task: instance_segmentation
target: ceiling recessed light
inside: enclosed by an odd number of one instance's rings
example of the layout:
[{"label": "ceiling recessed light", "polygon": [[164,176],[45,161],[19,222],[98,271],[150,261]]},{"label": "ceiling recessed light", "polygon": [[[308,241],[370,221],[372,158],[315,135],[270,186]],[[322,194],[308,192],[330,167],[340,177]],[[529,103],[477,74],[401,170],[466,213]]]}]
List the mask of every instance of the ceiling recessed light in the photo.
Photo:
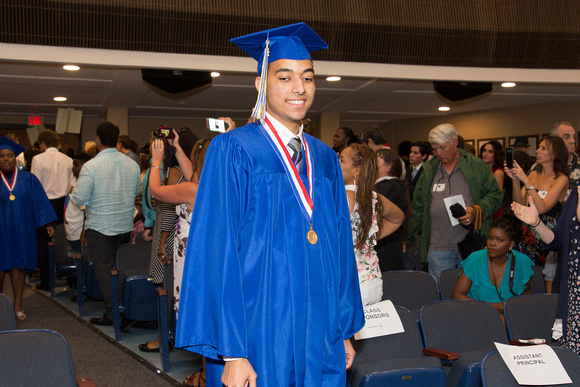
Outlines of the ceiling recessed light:
[{"label": "ceiling recessed light", "polygon": [[339,76],[330,76],[326,78],[326,81],[333,82],[340,81],[341,79],[341,77]]},{"label": "ceiling recessed light", "polygon": [[443,112],[450,111],[450,107],[446,106],[440,106],[438,109],[438,110]]},{"label": "ceiling recessed light", "polygon": [[64,64],[63,69],[70,71],[77,71],[81,68],[79,66],[75,65],[65,65]]},{"label": "ceiling recessed light", "polygon": [[67,98],[65,97],[55,97],[52,99],[56,102],[63,102],[67,101]]},{"label": "ceiling recessed light", "polygon": [[516,83],[514,82],[503,82],[501,85],[502,87],[507,88],[515,87],[516,85]]},{"label": "ceiling recessed light", "polygon": [[211,72],[211,77],[219,77],[221,74],[218,72]]}]

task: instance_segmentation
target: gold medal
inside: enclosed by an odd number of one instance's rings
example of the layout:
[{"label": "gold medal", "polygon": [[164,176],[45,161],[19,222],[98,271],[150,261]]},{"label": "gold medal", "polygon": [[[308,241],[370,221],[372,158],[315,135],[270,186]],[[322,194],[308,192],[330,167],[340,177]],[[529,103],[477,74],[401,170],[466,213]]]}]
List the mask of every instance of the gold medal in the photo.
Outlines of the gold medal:
[{"label": "gold medal", "polygon": [[9,197],[10,200],[13,201],[15,200],[15,197],[12,193]]},{"label": "gold medal", "polygon": [[310,229],[307,234],[307,238],[308,242],[312,245],[314,245],[316,244],[318,239],[317,235],[313,230],[311,224]]}]

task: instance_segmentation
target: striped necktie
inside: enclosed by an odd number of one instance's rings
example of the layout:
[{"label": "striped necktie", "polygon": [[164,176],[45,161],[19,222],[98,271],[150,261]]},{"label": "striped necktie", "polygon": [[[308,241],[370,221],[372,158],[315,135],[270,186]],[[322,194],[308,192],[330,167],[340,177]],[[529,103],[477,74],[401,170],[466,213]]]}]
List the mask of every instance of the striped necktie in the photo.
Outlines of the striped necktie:
[{"label": "striped necktie", "polygon": [[293,162],[295,166],[299,166],[302,159],[302,144],[300,138],[296,137],[293,137],[289,142],[287,146],[294,152],[291,156]]}]

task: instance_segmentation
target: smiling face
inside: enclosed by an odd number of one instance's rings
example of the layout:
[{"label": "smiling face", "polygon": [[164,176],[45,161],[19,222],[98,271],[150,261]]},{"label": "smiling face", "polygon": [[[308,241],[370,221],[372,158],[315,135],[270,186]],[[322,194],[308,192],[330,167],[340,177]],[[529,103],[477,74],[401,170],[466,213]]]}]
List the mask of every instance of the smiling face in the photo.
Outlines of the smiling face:
[{"label": "smiling face", "polygon": [[[268,71],[268,76],[266,88],[266,108],[268,113],[294,133],[298,132],[301,122],[312,104],[315,91],[313,66],[311,60],[298,60],[280,59],[269,64]],[[258,90],[261,82],[261,77],[256,77],[256,86]]]},{"label": "smiling face", "polygon": [[484,147],[482,154],[482,159],[485,163],[489,165],[493,165],[494,161],[495,152],[494,148],[492,144],[486,144]]},{"label": "smiling face", "polygon": [[339,157],[340,164],[345,184],[352,184],[355,180],[359,173],[359,166],[355,167],[353,159],[354,150],[350,147],[346,147],[348,148],[343,149]]},{"label": "smiling face", "polygon": [[14,170],[16,165],[16,159],[15,154],[12,150],[8,149],[3,149],[1,150],[0,151],[0,169],[4,172],[9,172]]},{"label": "smiling face", "polygon": [[515,246],[515,241],[510,240],[508,234],[503,230],[497,227],[494,227],[489,230],[488,235],[487,244],[488,256],[490,259],[506,257],[509,250]]}]

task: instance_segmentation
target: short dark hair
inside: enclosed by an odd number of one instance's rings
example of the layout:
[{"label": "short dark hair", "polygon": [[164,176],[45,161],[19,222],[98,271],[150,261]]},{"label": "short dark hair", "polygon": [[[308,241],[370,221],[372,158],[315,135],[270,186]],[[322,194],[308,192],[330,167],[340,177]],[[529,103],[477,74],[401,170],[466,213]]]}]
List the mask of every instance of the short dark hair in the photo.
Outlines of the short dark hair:
[{"label": "short dark hair", "polygon": [[80,153],[79,153],[74,156],[74,160],[78,160],[82,162],[83,164],[88,161],[91,160],[91,156],[88,153],[82,152]]},{"label": "short dark hair", "polygon": [[118,143],[120,143],[123,148],[128,150],[132,150],[132,142],[131,138],[127,135],[119,135],[118,138]]},{"label": "short dark hair", "polygon": [[348,138],[348,140],[347,144],[349,145],[354,143],[358,143],[358,139],[353,130],[349,127],[342,127],[338,129],[341,130],[342,130],[347,138]]},{"label": "short dark hair", "polygon": [[397,149],[398,154],[404,156],[408,156],[410,153],[412,144],[409,140],[405,140],[398,144]]},{"label": "short dark hair", "polygon": [[389,172],[389,176],[393,176],[398,177],[402,174],[402,166],[399,155],[397,152],[391,149],[381,148],[376,153],[378,158],[382,159],[385,165],[391,165],[391,168]]},{"label": "short dark hair", "polygon": [[55,131],[48,129],[44,129],[46,130],[43,130],[38,134],[37,141],[39,144],[43,143],[48,147],[57,147],[60,143],[60,139],[58,135]]},{"label": "short dark hair", "polygon": [[362,142],[366,144],[368,141],[368,139],[370,139],[377,145],[386,143],[385,138],[383,132],[378,128],[370,127],[372,128],[367,128],[361,133],[360,138]]},{"label": "short dark hair", "polygon": [[179,143],[185,155],[190,159],[195,144],[199,141],[198,137],[187,127],[184,127],[177,130],[179,137]]},{"label": "short dark hair", "polygon": [[110,122],[102,122],[97,128],[97,135],[99,138],[102,145],[106,147],[115,147],[118,141],[119,135],[119,127],[114,124]]},{"label": "short dark hair", "polygon": [[423,156],[426,155],[428,156],[432,154],[432,148],[430,143],[425,141],[416,141],[418,142],[414,142],[411,146],[412,147],[414,146],[418,148],[420,152]]}]

